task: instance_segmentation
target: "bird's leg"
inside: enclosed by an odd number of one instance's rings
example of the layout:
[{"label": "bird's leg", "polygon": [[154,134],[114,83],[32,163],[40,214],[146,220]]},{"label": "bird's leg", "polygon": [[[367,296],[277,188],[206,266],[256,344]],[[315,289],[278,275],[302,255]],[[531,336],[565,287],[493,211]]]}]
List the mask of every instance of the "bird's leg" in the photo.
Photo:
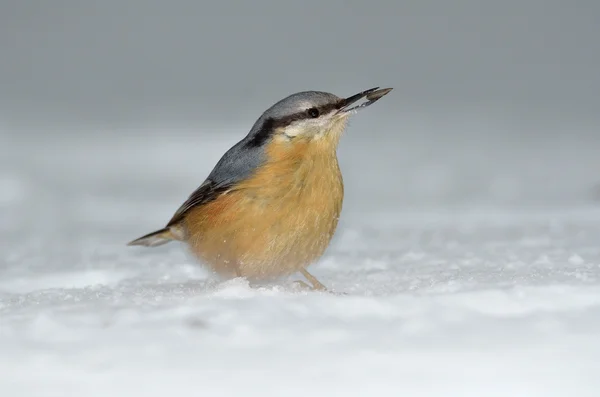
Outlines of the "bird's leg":
[{"label": "bird's leg", "polygon": [[[325,291],[328,289],[312,275],[305,269],[303,267],[300,271],[305,278],[312,284],[312,288],[310,289],[317,290]],[[304,286],[309,286],[305,283],[301,282],[300,283],[306,285]]]}]

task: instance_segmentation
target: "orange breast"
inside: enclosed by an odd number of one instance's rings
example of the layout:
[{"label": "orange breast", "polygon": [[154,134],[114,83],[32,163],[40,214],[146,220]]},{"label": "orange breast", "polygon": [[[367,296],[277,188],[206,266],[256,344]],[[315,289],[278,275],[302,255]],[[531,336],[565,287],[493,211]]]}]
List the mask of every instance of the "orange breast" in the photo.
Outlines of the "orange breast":
[{"label": "orange breast", "polygon": [[239,276],[262,279],[290,274],[314,262],[324,253],[336,229],[343,203],[343,184],[335,151],[335,144],[324,139],[319,141],[308,141],[292,143],[276,139],[267,149],[268,162],[250,178],[210,203],[191,210],[184,221],[188,236],[188,243],[193,253],[215,271],[223,276]]}]

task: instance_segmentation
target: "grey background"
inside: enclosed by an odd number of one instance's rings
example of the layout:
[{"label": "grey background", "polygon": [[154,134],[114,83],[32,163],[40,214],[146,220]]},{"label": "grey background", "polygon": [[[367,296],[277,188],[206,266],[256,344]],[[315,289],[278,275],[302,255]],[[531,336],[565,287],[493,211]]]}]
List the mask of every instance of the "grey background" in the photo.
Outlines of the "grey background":
[{"label": "grey background", "polygon": [[521,113],[558,111],[596,118],[599,110],[600,72],[600,4],[596,1],[378,1],[310,1],[294,2],[266,1],[101,1],[3,1],[0,10],[0,103],[4,120],[16,122],[55,119],[66,122],[142,122],[148,118],[170,120],[221,120],[224,115],[246,121],[279,97],[304,89],[320,89],[346,94],[375,85],[394,86],[398,90],[385,106],[444,107],[454,108],[487,105]]},{"label": "grey background", "polygon": [[[173,192],[169,204],[172,210],[201,182],[224,150],[244,135],[261,112],[277,100],[296,91],[315,89],[346,95],[374,86],[395,87],[392,93],[353,121],[339,151],[347,183],[349,204],[362,209],[366,200],[388,206],[471,204],[475,203],[548,205],[556,203],[593,202],[599,172],[600,80],[600,3],[596,1],[336,1],[241,1],[219,2],[185,1],[63,1],[4,1],[0,5],[0,138],[5,141],[2,164],[7,175],[27,178],[27,171],[65,192],[104,187],[106,192],[126,200],[109,166],[132,180],[165,178]],[[81,176],[61,172],[77,168]],[[143,186],[148,195],[159,194],[148,186]]]}]

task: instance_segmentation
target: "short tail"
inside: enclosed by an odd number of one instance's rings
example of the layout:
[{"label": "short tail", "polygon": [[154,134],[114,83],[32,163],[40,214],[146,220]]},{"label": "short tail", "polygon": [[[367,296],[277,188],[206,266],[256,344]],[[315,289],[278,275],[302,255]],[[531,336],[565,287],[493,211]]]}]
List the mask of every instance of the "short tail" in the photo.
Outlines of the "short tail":
[{"label": "short tail", "polygon": [[128,243],[127,246],[139,246],[154,247],[162,245],[174,240],[182,240],[178,232],[171,227],[166,227],[143,236]]}]

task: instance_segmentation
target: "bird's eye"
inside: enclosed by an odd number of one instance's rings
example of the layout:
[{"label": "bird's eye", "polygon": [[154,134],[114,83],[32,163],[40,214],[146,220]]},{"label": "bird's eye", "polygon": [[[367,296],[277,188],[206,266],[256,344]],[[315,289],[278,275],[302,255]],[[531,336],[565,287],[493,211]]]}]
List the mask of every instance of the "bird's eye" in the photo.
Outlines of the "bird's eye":
[{"label": "bird's eye", "polygon": [[307,110],[308,115],[313,118],[315,118],[319,117],[319,110],[316,108],[311,108]]}]

